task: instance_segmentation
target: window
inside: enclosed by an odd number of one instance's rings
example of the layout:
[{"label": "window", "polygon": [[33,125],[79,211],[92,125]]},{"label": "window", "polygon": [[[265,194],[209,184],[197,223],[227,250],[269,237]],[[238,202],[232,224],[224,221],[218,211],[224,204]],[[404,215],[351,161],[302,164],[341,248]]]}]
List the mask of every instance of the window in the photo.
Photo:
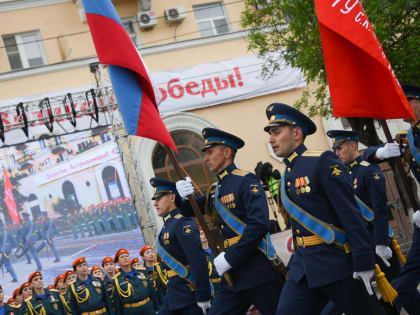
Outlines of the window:
[{"label": "window", "polygon": [[[171,133],[179,152],[178,159],[182,167],[186,170],[189,175],[196,183],[203,192],[205,192],[208,186],[212,183],[216,181],[216,177],[208,171],[207,167],[204,162],[204,153],[199,150],[205,145],[203,139],[201,136],[189,131],[184,130]],[[154,149],[152,161],[155,176],[160,178],[167,179],[174,182],[178,180],[176,173],[168,156],[165,149],[159,144]]]},{"label": "window", "polygon": [[3,40],[6,50],[11,68],[11,70],[18,70],[18,69],[34,67],[43,65],[47,63],[46,58],[41,39],[40,35],[38,31],[32,32],[19,34],[3,35]]},{"label": "window", "polygon": [[226,16],[224,7],[222,3],[218,2],[219,3],[214,3],[202,5],[193,6],[195,17],[197,21],[200,32],[202,37],[227,33],[230,31],[229,24]]},{"label": "window", "polygon": [[122,19],[122,23],[123,23],[125,29],[132,40],[135,46],[137,47],[141,45],[140,36],[140,34],[138,30],[138,25],[139,25],[135,18],[129,17],[131,18],[126,18]]}]

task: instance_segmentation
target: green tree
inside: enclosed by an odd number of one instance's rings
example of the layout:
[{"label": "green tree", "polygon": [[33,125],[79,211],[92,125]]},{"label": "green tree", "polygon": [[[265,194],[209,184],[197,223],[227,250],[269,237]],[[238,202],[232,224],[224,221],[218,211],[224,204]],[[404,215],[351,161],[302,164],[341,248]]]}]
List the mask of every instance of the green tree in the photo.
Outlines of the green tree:
[{"label": "green tree", "polygon": [[53,208],[55,212],[63,216],[69,215],[75,211],[79,211],[81,207],[79,203],[74,200],[70,199],[65,199],[59,198],[56,203],[53,204]]},{"label": "green tree", "polygon": [[[249,49],[256,52],[265,62],[262,73],[266,78],[275,74],[280,68],[280,61],[282,57],[288,65],[299,68],[303,71],[308,86],[294,106],[299,109],[305,108],[311,116],[319,115],[325,117],[331,116],[331,106],[328,94],[328,85],[322,51],[318,24],[315,12],[314,0],[246,0],[241,22],[242,26],[246,29],[250,29],[249,38]],[[420,85],[420,77],[418,73],[420,66],[419,50],[420,36],[420,0],[367,0],[361,1],[368,17],[400,82]],[[379,140],[372,119],[360,118],[350,118],[349,122],[354,130],[364,131],[360,141],[368,145],[377,144]]]}]

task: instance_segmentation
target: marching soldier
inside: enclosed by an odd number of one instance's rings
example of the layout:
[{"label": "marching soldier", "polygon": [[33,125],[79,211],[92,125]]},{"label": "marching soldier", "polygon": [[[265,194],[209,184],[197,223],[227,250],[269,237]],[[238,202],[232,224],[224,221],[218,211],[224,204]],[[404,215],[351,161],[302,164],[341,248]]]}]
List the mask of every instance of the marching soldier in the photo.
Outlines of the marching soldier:
[{"label": "marching soldier", "polygon": [[38,239],[35,229],[34,223],[29,217],[31,216],[27,213],[22,213],[23,218],[23,222],[21,225],[20,234],[21,232],[21,247],[23,250],[21,254],[16,256],[19,258],[24,255],[26,255],[28,259],[28,263],[30,263],[30,260],[28,254],[29,252],[35,261],[38,271],[42,271],[42,265],[36,251],[34,247]]},{"label": "marching soldier", "polygon": [[66,315],[71,315],[71,311],[69,303],[70,299],[70,292],[68,289],[69,284],[68,286],[67,280],[71,283],[76,280],[71,277],[75,278],[74,273],[73,271],[69,270],[67,271],[61,275],[61,281],[60,278],[60,274],[56,279],[58,278],[57,284],[59,289],[60,299],[63,305],[65,312]]},{"label": "marching soldier", "polygon": [[11,236],[7,227],[5,227],[2,220],[0,220],[0,241],[1,239],[0,248],[0,267],[4,266],[11,276],[12,278],[12,282],[18,282],[17,276],[15,272],[9,257],[12,251],[14,246],[12,237]]},{"label": "marching soldier", "polygon": [[368,230],[375,246],[375,252],[378,258],[376,261],[389,280],[393,280],[400,272],[400,265],[397,256],[392,250],[392,233],[390,233],[389,220],[389,211],[387,207],[386,185],[384,175],[378,166],[363,160],[362,156],[358,150],[358,142],[359,132],[339,130],[327,131],[328,136],[334,139],[333,150],[345,165],[355,193],[356,201],[360,209]]},{"label": "marching soldier", "polygon": [[[411,315],[420,313],[420,295],[417,288],[420,282],[420,211],[418,210],[413,214],[414,230],[412,244],[404,266],[401,268],[401,272],[398,278],[393,281],[392,284],[399,294],[395,302],[398,309],[404,308]],[[419,184],[420,182],[420,157],[419,153],[420,143],[420,87],[408,85],[402,85],[403,90],[408,101],[417,120],[407,119],[406,122],[410,123],[410,129],[404,133],[408,141],[408,151],[404,154],[409,160],[410,169]],[[394,143],[387,143],[381,147],[369,147],[366,151],[365,155],[369,162],[379,162],[394,157],[398,157],[401,155],[400,144]]]},{"label": "marching soldier", "polygon": [[[201,210],[208,209],[206,213],[213,226],[217,226],[224,241],[225,251],[221,252],[213,261],[218,274],[222,276],[228,270],[233,282],[233,288],[229,287],[223,278],[219,291],[213,299],[210,314],[244,314],[252,304],[263,314],[274,314],[282,286],[275,268],[281,264],[271,243],[269,232],[269,212],[266,196],[259,179],[252,173],[238,169],[234,163],[235,156],[238,150],[244,146],[243,140],[229,133],[213,128],[205,128],[202,132],[205,142],[203,149],[205,156],[205,161],[210,171],[217,175],[217,183],[210,188],[207,194],[196,198]],[[190,180],[177,181],[177,189],[183,199],[194,192]],[[188,202],[183,202],[182,211],[187,215],[194,215]]]},{"label": "marching soldier", "polygon": [[49,246],[55,258],[54,262],[59,262],[60,258],[56,249],[53,239],[58,233],[58,230],[53,220],[48,217],[48,212],[44,211],[40,213],[42,214],[41,230],[41,236],[43,240],[43,241],[40,245],[36,250],[38,252],[42,251],[43,248],[47,245]]},{"label": "marching soldier", "polygon": [[[347,314],[375,314],[379,312],[377,302],[370,297],[373,293],[370,282],[374,272],[374,259],[373,246],[358,207],[354,198],[354,194],[344,166],[333,152],[308,151],[304,144],[305,137],[316,132],[316,126],[309,118],[292,107],[278,102],[267,107],[266,113],[270,123],[263,129],[270,134],[269,140],[276,156],[282,157],[286,167],[281,184],[281,201],[291,218],[291,225],[296,250],[289,263],[290,271],[279,301],[276,315],[291,314],[318,314],[330,299]],[[364,281],[355,280],[360,278]]]},{"label": "marching soldier", "polygon": [[112,315],[112,307],[103,283],[100,279],[93,277],[88,274],[88,266],[85,257],[82,256],[74,260],[73,265],[73,269],[77,276],[75,281],[71,283],[69,288],[70,294],[70,299],[69,303],[72,315],[80,315],[97,314]]},{"label": "marching soldier", "polygon": [[122,248],[117,251],[114,259],[114,263],[118,263],[120,267],[120,271],[113,279],[113,285],[115,289],[115,303],[117,314],[126,315],[136,314],[155,315],[158,306],[152,283],[149,280],[144,270],[140,270],[131,268],[129,254],[126,249]]},{"label": "marching soldier", "polygon": [[115,265],[114,261],[112,257],[108,256],[103,259],[102,263],[102,267],[105,271],[104,284],[106,292],[110,300],[112,307],[113,313],[117,312],[116,311],[115,302],[115,289],[112,283],[112,279],[113,279],[116,273],[115,270]]},{"label": "marching soldier", "polygon": [[175,184],[169,181],[157,178],[152,178],[150,182],[155,191],[152,199],[158,215],[163,218],[164,224],[156,242],[159,256],[160,256],[167,273],[168,280],[167,287],[168,292],[164,299],[164,303],[159,311],[159,315],[169,315],[173,314],[188,315],[206,314],[210,305],[211,293],[209,280],[207,263],[205,253],[201,247],[197,225],[189,218],[183,216],[177,206],[181,202]]},{"label": "marching soldier", "polygon": [[155,254],[153,248],[147,245],[145,245],[140,251],[140,255],[144,262],[143,268],[145,268],[147,274],[150,280],[153,284],[154,289],[158,300],[159,308],[164,302],[164,298],[167,292],[167,276],[164,270],[162,270],[161,266],[156,260]]},{"label": "marching soldier", "polygon": [[54,289],[44,289],[44,283],[43,278],[41,272],[38,271],[33,273],[29,276],[28,281],[33,289],[33,293],[31,297],[26,300],[27,306],[28,314],[33,315],[38,315],[42,314],[49,315],[64,315],[66,314],[60,299],[58,291]]},{"label": "marching soldier", "polygon": [[66,286],[64,282],[63,281],[64,275],[62,274],[60,274],[55,278],[54,283],[54,289],[56,289],[59,293],[61,295],[67,292],[66,287]]},{"label": "marching soldier", "polygon": [[72,283],[76,280],[76,276],[73,270],[68,270],[64,272],[63,277],[63,282],[66,286],[66,291],[68,291],[68,289],[71,283]]}]

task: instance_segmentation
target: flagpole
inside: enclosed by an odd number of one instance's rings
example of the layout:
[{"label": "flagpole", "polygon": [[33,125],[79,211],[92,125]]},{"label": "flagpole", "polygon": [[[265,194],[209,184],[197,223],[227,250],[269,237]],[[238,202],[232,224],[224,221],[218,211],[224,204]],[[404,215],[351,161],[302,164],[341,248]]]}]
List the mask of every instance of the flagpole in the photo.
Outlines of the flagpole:
[{"label": "flagpole", "polygon": [[[409,199],[409,201],[414,211],[415,210],[419,207],[415,199],[407,176],[400,158],[397,157],[392,159],[396,164],[397,169],[400,174],[404,187]],[[381,119],[380,121],[384,132],[388,143],[393,143],[394,141],[391,134],[388,126],[386,120]]]},{"label": "flagpole", "polygon": [[[207,239],[209,247],[212,251],[212,253],[216,256],[221,252],[218,247],[215,241],[210,232],[210,230],[202,214],[196,201],[192,195],[188,195],[188,199],[193,210],[194,214],[202,228],[203,231]],[[185,179],[180,164],[176,158],[172,151],[168,146],[164,145],[165,148],[170,158],[176,172],[180,180]],[[231,286],[233,285],[230,275],[226,271],[223,275],[227,283]]]}]

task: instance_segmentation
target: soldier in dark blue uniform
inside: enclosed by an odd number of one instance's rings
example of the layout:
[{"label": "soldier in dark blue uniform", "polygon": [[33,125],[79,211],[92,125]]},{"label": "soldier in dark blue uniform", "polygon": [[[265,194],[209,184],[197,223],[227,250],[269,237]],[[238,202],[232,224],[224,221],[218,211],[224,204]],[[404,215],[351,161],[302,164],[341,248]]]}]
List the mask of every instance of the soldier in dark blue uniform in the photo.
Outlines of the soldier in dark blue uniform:
[{"label": "soldier in dark blue uniform", "polygon": [[58,290],[52,289],[44,289],[44,283],[43,278],[41,272],[38,271],[33,273],[29,276],[28,281],[33,288],[33,292],[32,297],[26,300],[28,314],[33,315],[43,314],[48,315],[66,315],[64,308],[62,304]]},{"label": "soldier in dark blue uniform", "polygon": [[[281,184],[281,201],[289,215],[294,239],[295,251],[289,263],[290,271],[279,301],[277,315],[290,314],[318,314],[330,299],[347,314],[375,314],[379,312],[376,301],[372,299],[373,292],[369,282],[374,273],[374,258],[373,245],[354,197],[354,193],[346,173],[345,167],[332,151],[308,151],[304,144],[305,137],[316,132],[316,126],[309,118],[292,107],[278,102],[267,107],[266,113],[270,123],[263,129],[271,135],[269,140],[274,152],[278,157],[282,157],[286,167]],[[355,280],[360,277],[363,281]]]},{"label": "soldier in dark blue uniform", "polygon": [[[413,214],[414,230],[412,244],[405,264],[401,270],[400,276],[391,283],[398,292],[398,296],[395,303],[398,308],[404,307],[409,314],[420,314],[420,295],[417,288],[420,281],[420,211],[418,210]],[[420,143],[420,87],[408,85],[402,85],[403,90],[418,122],[411,119],[406,120],[412,127],[405,133],[408,141],[409,150],[404,153],[410,162],[410,169],[419,184],[420,182],[420,153],[419,155]],[[388,158],[397,157],[401,155],[399,143],[388,143],[380,147],[369,147],[365,152],[366,159],[370,162],[377,163]]]},{"label": "soldier in dark blue uniform", "polygon": [[159,310],[159,315],[169,315],[173,314],[186,315],[192,315],[205,314],[210,306],[211,294],[206,257],[200,242],[198,228],[194,221],[182,215],[177,207],[179,204],[180,200],[174,183],[162,179],[152,178],[150,182],[155,191],[153,198],[155,207],[159,216],[164,218],[164,225],[158,236],[157,245],[158,252],[160,256],[168,278],[167,288],[168,292],[165,297],[163,306]]},{"label": "soldier in dark blue uniform", "polygon": [[379,167],[364,160],[358,149],[358,142],[359,132],[339,130],[331,130],[326,134],[330,137],[334,139],[333,150],[345,165],[356,196],[356,200],[358,204],[374,244],[376,254],[379,259],[376,260],[382,270],[385,274],[388,280],[393,280],[400,272],[400,264],[396,255],[391,248],[393,248],[389,224],[389,211],[387,207],[386,184],[384,175]]},{"label": "soldier in dark blue uniform", "polygon": [[[265,193],[259,179],[252,173],[238,169],[234,163],[236,151],[244,146],[244,142],[239,138],[226,132],[212,128],[204,128],[202,133],[206,143],[202,149],[205,153],[205,161],[210,171],[217,175],[217,181],[207,194],[196,198],[202,211],[206,209],[212,225],[217,226],[224,241],[225,251],[221,252],[213,261],[218,274],[222,275],[228,271],[233,283],[233,287],[229,287],[224,278],[212,303],[210,314],[244,314],[253,303],[262,314],[274,314],[282,286],[277,274],[272,265],[277,262],[278,258],[272,245],[269,234],[269,211]],[[193,192],[193,188],[189,180],[177,181],[177,187],[181,197],[185,197]],[[193,215],[188,202],[184,202],[182,207],[185,215]]]},{"label": "soldier in dark blue uniform", "polygon": [[49,246],[55,258],[54,262],[59,262],[60,258],[56,249],[53,239],[58,233],[58,230],[53,220],[48,217],[48,212],[42,212],[41,235],[43,240],[39,247],[35,251],[39,252],[47,245]]},{"label": "soldier in dark blue uniform", "polygon": [[4,266],[11,276],[12,278],[12,282],[16,282],[18,281],[17,276],[10,261],[10,257],[9,257],[15,245],[7,227],[5,227],[2,220],[0,220],[0,269]]},{"label": "soldier in dark blue uniform", "polygon": [[126,249],[123,248],[118,250],[113,261],[119,264],[121,270],[113,277],[113,285],[115,289],[115,297],[116,313],[123,315],[141,314],[148,315],[155,315],[158,308],[158,302],[154,291],[153,284],[149,279],[144,268],[143,270],[131,268],[129,253]]},{"label": "soldier in dark blue uniform", "polygon": [[70,300],[69,304],[72,314],[73,315],[82,315],[85,313],[89,314],[90,313],[96,314],[113,315],[112,308],[110,301],[103,283],[100,279],[93,277],[88,274],[88,266],[85,257],[79,257],[73,261],[73,268],[77,275],[76,280],[71,284],[68,290],[70,291]]},{"label": "soldier in dark blue uniform", "polygon": [[20,229],[21,237],[21,247],[23,251],[18,257],[18,258],[24,255],[28,255],[29,252],[35,261],[38,271],[42,271],[42,265],[36,251],[34,247],[38,240],[38,236],[36,234],[34,222],[28,218],[31,216],[27,213],[21,213],[24,219]]}]

